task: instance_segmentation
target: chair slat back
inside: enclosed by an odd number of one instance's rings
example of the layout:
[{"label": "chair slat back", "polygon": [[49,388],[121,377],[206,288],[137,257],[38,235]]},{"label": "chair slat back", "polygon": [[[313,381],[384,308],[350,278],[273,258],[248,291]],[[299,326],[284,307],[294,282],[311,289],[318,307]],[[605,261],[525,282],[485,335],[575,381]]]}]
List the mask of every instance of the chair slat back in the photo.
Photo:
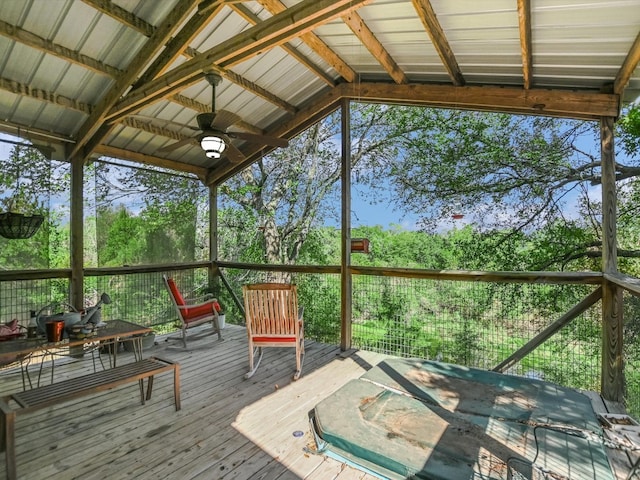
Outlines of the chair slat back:
[{"label": "chair slat back", "polygon": [[245,307],[247,327],[250,335],[267,335],[286,336],[297,335],[299,331],[297,289],[295,285],[279,283],[263,283],[243,286],[243,294]]}]

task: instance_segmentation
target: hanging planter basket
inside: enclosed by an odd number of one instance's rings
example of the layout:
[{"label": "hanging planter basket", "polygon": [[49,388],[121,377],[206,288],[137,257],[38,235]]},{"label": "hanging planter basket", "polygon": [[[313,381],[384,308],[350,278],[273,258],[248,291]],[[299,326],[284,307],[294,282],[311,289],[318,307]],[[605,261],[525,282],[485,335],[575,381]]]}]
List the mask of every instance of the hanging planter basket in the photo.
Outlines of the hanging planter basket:
[{"label": "hanging planter basket", "polygon": [[43,222],[45,216],[36,214],[27,216],[28,215],[10,212],[6,212],[4,213],[0,213],[0,235],[9,239],[26,239],[32,237],[37,231]]}]

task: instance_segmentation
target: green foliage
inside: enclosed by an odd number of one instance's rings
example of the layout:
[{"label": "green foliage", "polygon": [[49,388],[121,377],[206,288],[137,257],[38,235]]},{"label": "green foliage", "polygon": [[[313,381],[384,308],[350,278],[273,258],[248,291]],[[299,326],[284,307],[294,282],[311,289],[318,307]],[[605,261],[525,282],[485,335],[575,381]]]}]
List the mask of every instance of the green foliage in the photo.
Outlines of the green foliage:
[{"label": "green foliage", "polygon": [[625,153],[629,155],[636,155],[640,150],[640,105],[636,103],[628,108],[617,123],[617,132],[622,142]]}]

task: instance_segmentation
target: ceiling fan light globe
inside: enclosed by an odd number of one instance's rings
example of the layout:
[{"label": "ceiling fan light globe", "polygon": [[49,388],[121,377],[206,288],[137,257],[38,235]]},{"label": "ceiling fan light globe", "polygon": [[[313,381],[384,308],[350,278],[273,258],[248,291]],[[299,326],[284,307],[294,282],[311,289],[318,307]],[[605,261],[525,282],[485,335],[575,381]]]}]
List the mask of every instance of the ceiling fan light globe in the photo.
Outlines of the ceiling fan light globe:
[{"label": "ceiling fan light globe", "polygon": [[216,159],[220,158],[226,147],[226,145],[223,139],[216,136],[209,135],[202,137],[200,142],[201,146],[205,153],[208,158],[212,158]]}]

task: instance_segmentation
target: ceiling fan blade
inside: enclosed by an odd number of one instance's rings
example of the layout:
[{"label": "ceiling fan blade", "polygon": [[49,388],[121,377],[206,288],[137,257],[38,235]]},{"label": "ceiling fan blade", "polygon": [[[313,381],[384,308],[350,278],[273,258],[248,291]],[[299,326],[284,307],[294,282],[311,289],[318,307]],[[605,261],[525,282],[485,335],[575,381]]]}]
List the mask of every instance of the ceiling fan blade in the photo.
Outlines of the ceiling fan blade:
[{"label": "ceiling fan blade", "polygon": [[236,147],[230,142],[227,142],[227,145],[225,153],[228,159],[232,163],[238,163],[246,159],[240,150]]},{"label": "ceiling fan blade", "polygon": [[247,132],[228,132],[228,135],[239,139],[248,141],[254,143],[272,146],[281,147],[287,147],[289,144],[288,140],[277,137],[255,134]]},{"label": "ceiling fan blade", "polygon": [[197,144],[197,139],[193,137],[188,137],[168,145],[166,145],[158,149],[159,152],[165,152],[172,151],[191,143],[193,144]]},{"label": "ceiling fan blade", "polygon": [[215,117],[211,123],[211,128],[217,130],[226,131],[226,129],[232,125],[241,121],[241,117],[238,115],[232,112],[224,110],[220,110],[215,113]]}]

